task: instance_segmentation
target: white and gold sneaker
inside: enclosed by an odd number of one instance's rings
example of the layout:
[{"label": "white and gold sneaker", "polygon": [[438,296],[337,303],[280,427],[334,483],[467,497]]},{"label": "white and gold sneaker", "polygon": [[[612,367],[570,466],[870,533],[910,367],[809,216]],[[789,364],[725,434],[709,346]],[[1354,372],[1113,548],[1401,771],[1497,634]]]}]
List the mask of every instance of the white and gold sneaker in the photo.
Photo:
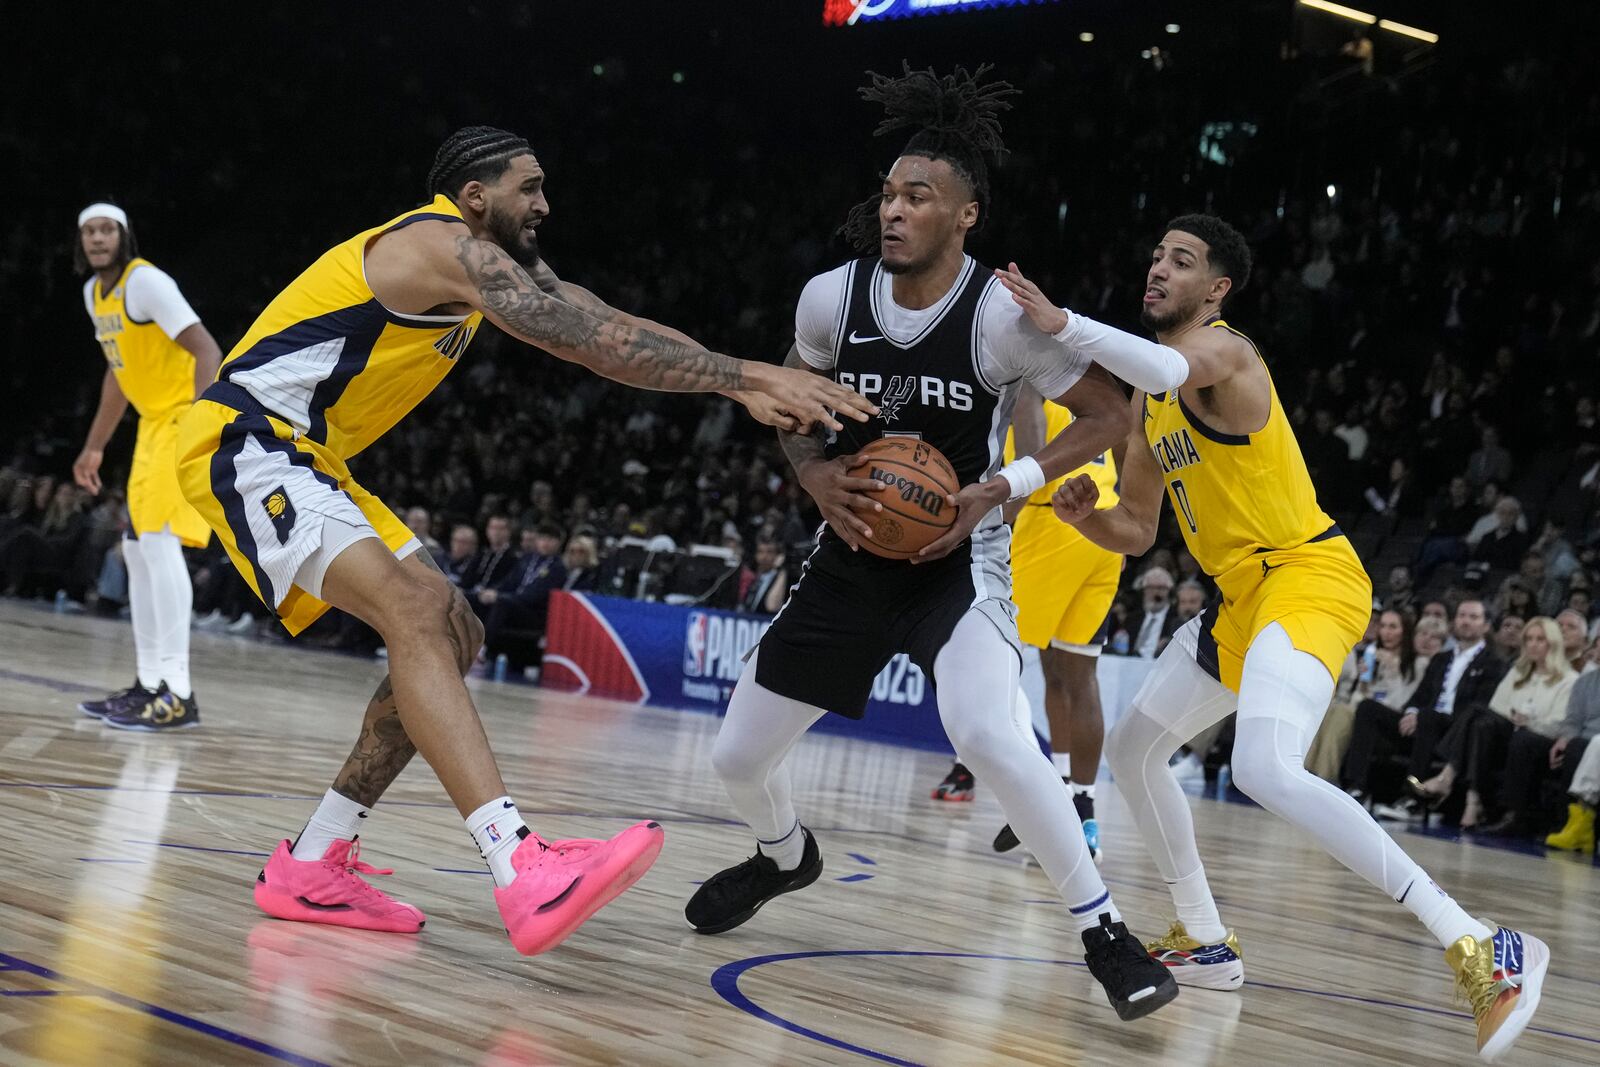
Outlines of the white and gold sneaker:
[{"label": "white and gold sneaker", "polygon": [[1145,945],[1151,957],[1166,966],[1180,985],[1217,990],[1236,990],[1242,985],[1244,977],[1242,952],[1235,934],[1230,930],[1223,941],[1215,944],[1202,944],[1189,935],[1182,921],[1175,921],[1166,935]]}]

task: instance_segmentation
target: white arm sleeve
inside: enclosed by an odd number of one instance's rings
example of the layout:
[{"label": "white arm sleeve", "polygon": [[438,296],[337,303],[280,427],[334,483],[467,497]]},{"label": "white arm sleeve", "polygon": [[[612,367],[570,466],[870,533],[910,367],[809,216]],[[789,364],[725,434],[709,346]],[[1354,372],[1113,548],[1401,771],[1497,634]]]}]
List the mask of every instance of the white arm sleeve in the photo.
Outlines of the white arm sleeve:
[{"label": "white arm sleeve", "polygon": [[1158,394],[1177,388],[1187,379],[1190,369],[1187,359],[1173,348],[1144,339],[1098,322],[1080,314],[1068,311],[1068,324],[1054,339],[1085,355],[1128,383],[1150,394]]},{"label": "white arm sleeve", "polygon": [[92,275],[85,283],[83,289],[83,294],[86,311],[93,320],[94,314],[94,298],[93,294],[96,281],[95,277]]},{"label": "white arm sleeve", "polygon": [[200,322],[200,318],[184,298],[175,282],[168,274],[153,266],[140,266],[132,272],[125,283],[125,308],[130,318],[137,322],[155,322],[169,338],[174,339],[186,328]]},{"label": "white arm sleeve", "polygon": [[1089,357],[1039,331],[1024,315],[1021,309],[997,281],[984,296],[981,311],[981,336],[980,367],[990,386],[998,390],[1019,380],[1027,381],[1046,399],[1058,398],[1078,382],[1090,365]]},{"label": "white arm sleeve", "polygon": [[796,347],[807,365],[818,370],[831,370],[836,361],[837,334],[842,327],[846,294],[845,283],[848,268],[848,264],[812,278],[804,288],[797,304],[795,317]]}]

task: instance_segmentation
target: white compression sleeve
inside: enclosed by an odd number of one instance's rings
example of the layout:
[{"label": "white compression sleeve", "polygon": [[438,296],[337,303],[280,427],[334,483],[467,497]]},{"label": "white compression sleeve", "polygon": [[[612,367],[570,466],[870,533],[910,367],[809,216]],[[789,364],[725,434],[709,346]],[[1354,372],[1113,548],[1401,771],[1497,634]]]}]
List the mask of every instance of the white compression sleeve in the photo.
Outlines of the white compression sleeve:
[{"label": "white compression sleeve", "polygon": [[773,692],[756,683],[757,652],[752,654],[735,688],[712,750],[712,763],[733,804],[734,810],[751,828],[759,842],[772,843],[786,839],[796,825],[789,772],[783,760],[792,746],[825,711]]},{"label": "white compression sleeve", "polygon": [[139,684],[149,690],[155,690],[161,682],[160,656],[157,638],[158,632],[150,573],[142,552],[143,544],[137,538],[124,538],[121,543],[123,557],[128,576],[128,591],[130,612],[136,655],[136,667]]},{"label": "white compression sleeve", "polygon": [[162,532],[140,534],[140,550],[149,573],[152,607],[151,615],[160,662],[160,677],[176,695],[186,698],[192,695],[189,670],[190,629],[193,591],[190,576],[183,558],[181,543],[175,534]]},{"label": "white compression sleeve", "polygon": [[1188,378],[1190,368],[1187,359],[1173,348],[1141,338],[1069,310],[1067,326],[1054,336],[1058,341],[1089,357],[1114,374],[1141,390],[1154,394],[1177,388]]}]

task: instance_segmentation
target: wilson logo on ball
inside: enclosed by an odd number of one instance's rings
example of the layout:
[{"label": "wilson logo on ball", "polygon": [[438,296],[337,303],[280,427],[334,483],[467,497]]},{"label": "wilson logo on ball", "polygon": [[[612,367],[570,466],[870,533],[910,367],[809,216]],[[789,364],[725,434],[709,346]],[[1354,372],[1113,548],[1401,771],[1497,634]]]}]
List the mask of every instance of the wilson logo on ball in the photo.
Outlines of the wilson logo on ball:
[{"label": "wilson logo on ball", "polygon": [[941,492],[919,484],[901,475],[874,465],[870,470],[869,477],[884,483],[888,487],[898,493],[902,501],[912,504],[922,510],[924,514],[933,517],[939,516],[946,503],[944,496]]}]

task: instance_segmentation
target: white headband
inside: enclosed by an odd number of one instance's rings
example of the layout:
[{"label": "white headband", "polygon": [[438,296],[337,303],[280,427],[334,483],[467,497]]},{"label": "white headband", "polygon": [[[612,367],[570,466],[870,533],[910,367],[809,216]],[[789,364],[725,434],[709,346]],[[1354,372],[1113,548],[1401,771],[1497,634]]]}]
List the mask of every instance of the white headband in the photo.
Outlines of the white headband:
[{"label": "white headband", "polygon": [[107,218],[119,223],[124,229],[128,229],[128,218],[126,213],[123,209],[112,204],[102,202],[92,204],[81,211],[77,221],[80,228],[88,221],[95,218]]}]

